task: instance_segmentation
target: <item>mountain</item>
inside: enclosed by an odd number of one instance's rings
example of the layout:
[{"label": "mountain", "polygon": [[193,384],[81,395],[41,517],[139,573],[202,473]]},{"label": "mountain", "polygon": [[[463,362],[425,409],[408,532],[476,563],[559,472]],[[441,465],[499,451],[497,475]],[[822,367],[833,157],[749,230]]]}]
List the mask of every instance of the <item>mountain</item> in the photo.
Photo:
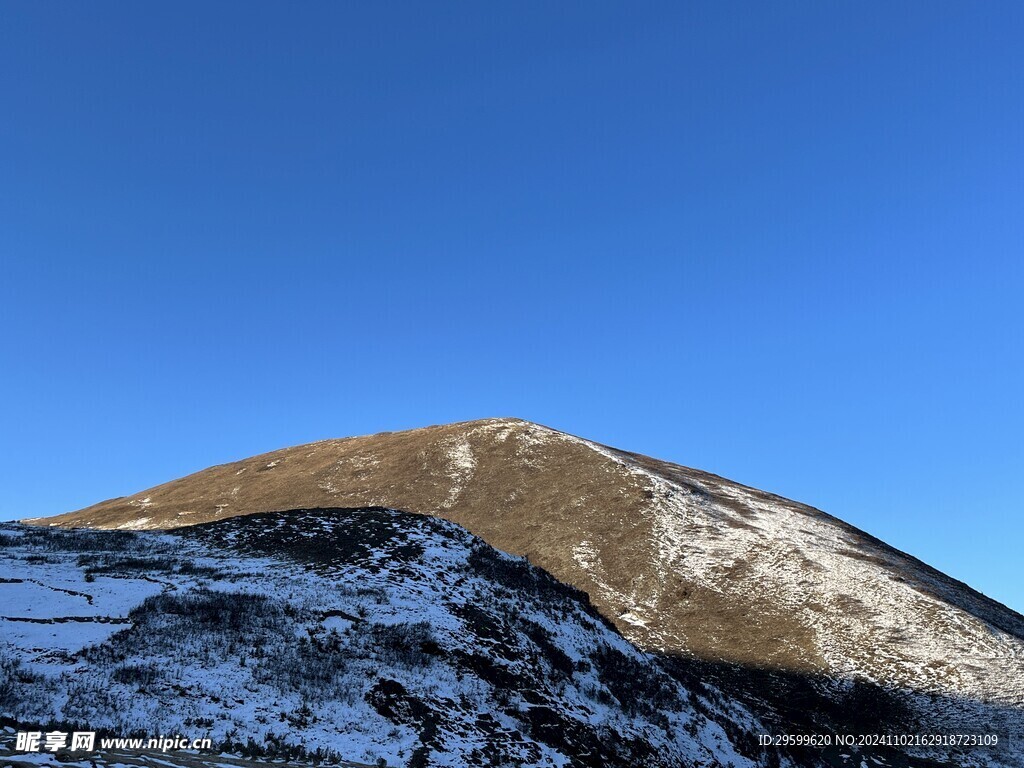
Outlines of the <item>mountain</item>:
[{"label": "mountain", "polygon": [[[208,469],[125,498],[115,499],[66,515],[28,522],[47,525],[129,529],[172,528],[256,513],[297,508],[379,506],[430,515],[457,523],[501,551],[525,556],[563,582],[587,593],[597,609],[641,650],[657,655],[681,679],[712,680],[732,691],[776,730],[857,727],[863,730],[998,731],[1003,737],[997,764],[1020,765],[1024,717],[1024,617],[904,553],[819,510],[700,471],[607,447],[519,419],[494,419],[302,445]],[[988,764],[974,752],[940,747],[908,750],[961,765]]]},{"label": "mountain", "polygon": [[0,712],[10,721],[47,731],[101,730],[117,736],[162,734],[210,739],[215,749],[255,758],[419,766],[577,766],[675,768],[692,766],[752,768],[771,754],[754,746],[748,734],[765,729],[745,708],[708,684],[685,686],[652,657],[624,640],[579,593],[522,559],[500,553],[453,523],[381,508],[296,510],[180,528],[174,534],[62,530],[8,525],[0,529],[0,628]]}]

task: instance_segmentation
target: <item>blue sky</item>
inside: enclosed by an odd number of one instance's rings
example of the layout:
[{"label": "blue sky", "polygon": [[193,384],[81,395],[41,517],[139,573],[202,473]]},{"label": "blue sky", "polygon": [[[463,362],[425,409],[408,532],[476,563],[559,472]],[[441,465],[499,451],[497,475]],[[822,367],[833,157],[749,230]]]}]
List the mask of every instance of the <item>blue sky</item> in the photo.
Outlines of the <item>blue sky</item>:
[{"label": "blue sky", "polygon": [[498,415],[519,416],[615,445],[705,469],[807,502],[836,514],[1020,610],[1024,594],[1018,563],[1024,529],[1019,483],[1024,474],[1024,340],[1022,334],[1024,215],[1024,7],[1017,3],[373,3],[52,3],[3,3],[0,24],[0,518],[52,514],[141,489],[209,465],[304,441]]}]

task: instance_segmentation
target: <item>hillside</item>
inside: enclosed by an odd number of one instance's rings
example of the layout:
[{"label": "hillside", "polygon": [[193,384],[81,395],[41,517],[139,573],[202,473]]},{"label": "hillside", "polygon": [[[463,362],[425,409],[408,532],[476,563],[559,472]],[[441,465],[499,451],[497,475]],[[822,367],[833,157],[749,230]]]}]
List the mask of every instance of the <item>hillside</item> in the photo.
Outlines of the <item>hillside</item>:
[{"label": "hillside", "polygon": [[836,687],[865,684],[896,695],[907,720],[929,730],[997,729],[1004,734],[1024,734],[1024,618],[940,572],[821,511],[696,470],[603,446],[525,421],[496,419],[302,445],[212,468],[128,497],[104,502],[77,512],[28,523],[130,529],[170,528],[267,511],[300,507],[383,506],[436,516],[457,523],[500,550],[527,557],[560,580],[588,593],[594,605],[634,644],[708,677],[732,683],[763,714],[791,724],[801,713],[781,711],[790,692],[834,701]]},{"label": "hillside", "polygon": [[671,768],[767,765],[765,753],[751,746],[750,734],[765,730],[744,708],[709,685],[683,686],[653,657],[631,646],[597,614],[582,595],[522,560],[504,555],[449,522],[382,509],[330,509],[267,514],[182,529],[176,534],[73,531],[6,526],[0,533],[0,717],[23,726],[104,729],[117,736],[171,734],[210,738],[218,750],[256,758],[419,766],[589,766]]}]

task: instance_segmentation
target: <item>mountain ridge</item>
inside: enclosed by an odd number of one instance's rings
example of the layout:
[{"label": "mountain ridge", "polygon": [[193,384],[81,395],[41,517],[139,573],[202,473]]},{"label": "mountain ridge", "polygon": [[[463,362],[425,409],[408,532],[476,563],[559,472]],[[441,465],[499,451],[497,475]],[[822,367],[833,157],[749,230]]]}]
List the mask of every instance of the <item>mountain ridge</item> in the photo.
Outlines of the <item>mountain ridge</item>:
[{"label": "mountain ridge", "polygon": [[[336,445],[342,443],[418,431],[460,427],[469,428],[492,423],[521,424],[580,440],[638,463],[651,462],[664,466],[670,466],[720,482],[724,482],[781,503],[800,506],[850,529],[874,543],[916,563],[920,566],[956,583],[959,587],[972,593],[978,598],[993,603],[996,608],[1010,612],[1024,622],[1024,614],[962,580],[950,575],[926,561],[879,538],[817,507],[774,492],[736,481],[716,473],[650,457],[644,454],[617,448],[561,431],[549,426],[517,417],[502,416],[431,425],[404,430],[390,430],[338,438],[326,438],[305,443],[299,443],[237,459],[218,463],[132,494],[108,498],[79,509],[57,515],[22,519],[18,521],[35,525],[46,520],[50,524],[66,525],[88,516],[92,510],[106,510],[119,503],[173,485],[211,470],[236,466],[241,462],[256,461],[307,448]],[[417,513],[419,509],[404,510]],[[168,528],[179,527],[169,523]],[[195,524],[191,521],[180,525]]]}]

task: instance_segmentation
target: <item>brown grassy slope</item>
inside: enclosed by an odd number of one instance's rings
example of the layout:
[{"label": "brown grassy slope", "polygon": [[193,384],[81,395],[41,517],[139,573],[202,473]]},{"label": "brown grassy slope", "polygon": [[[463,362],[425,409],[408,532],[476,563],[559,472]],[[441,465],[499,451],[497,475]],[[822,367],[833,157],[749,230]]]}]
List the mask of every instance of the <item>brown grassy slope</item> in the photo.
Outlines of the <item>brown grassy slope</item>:
[{"label": "brown grassy slope", "polygon": [[128,497],[110,500],[44,521],[49,524],[111,528],[171,528],[243,514],[305,507],[384,506],[438,516],[456,522],[502,550],[525,555],[561,579],[589,592],[596,606],[633,641],[646,648],[756,666],[849,675],[865,672],[875,678],[925,688],[1024,702],[1024,692],[998,678],[992,659],[1009,659],[1011,677],[1024,682],[1024,618],[825,513],[706,473],[615,450],[516,419],[494,419],[312,443],[217,466]]}]

